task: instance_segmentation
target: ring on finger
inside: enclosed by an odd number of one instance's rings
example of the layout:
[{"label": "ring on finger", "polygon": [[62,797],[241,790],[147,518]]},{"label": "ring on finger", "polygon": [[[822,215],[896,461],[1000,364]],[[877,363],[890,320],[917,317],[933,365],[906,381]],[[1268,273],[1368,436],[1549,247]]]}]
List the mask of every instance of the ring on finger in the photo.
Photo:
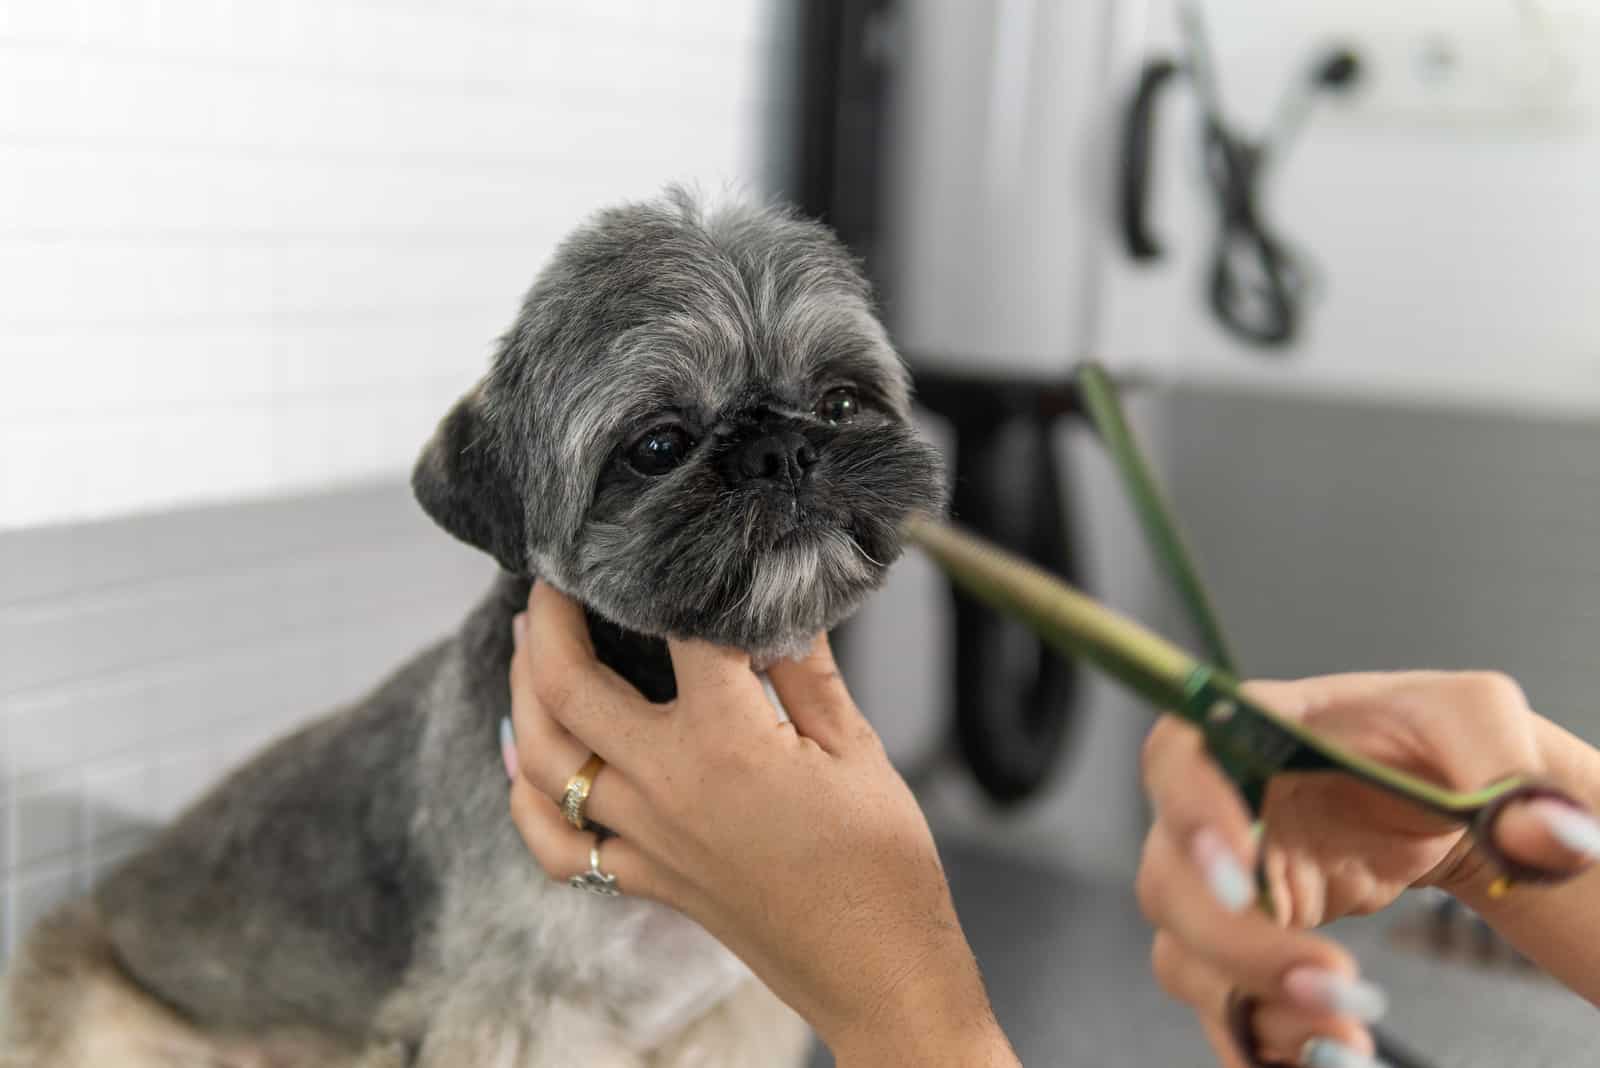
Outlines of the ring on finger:
[{"label": "ring on finger", "polygon": [[604,872],[600,866],[599,850],[602,840],[597,833],[589,849],[589,868],[585,871],[569,878],[569,886],[578,889],[586,890],[599,896],[610,897],[619,896],[620,892],[615,875]]},{"label": "ring on finger", "polygon": [[585,813],[585,806],[593,786],[594,779],[604,766],[604,761],[597,755],[591,755],[581,768],[568,779],[561,801],[562,812],[568,823],[576,829],[581,831],[586,829],[588,825]]}]

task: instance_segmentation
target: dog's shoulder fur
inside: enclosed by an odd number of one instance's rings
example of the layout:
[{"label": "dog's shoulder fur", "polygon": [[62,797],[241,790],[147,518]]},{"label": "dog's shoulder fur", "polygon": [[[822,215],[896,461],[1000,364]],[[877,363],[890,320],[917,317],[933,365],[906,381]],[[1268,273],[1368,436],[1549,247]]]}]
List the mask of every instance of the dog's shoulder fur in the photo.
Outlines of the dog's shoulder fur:
[{"label": "dog's shoulder fur", "polygon": [[459,653],[449,642],[417,656],[368,699],[279,740],[217,786],[170,826],[153,846],[133,856],[96,888],[93,899],[125,967],[136,979],[199,1023],[227,1029],[282,1026],[317,1020],[354,1035],[363,1032],[416,953],[418,938],[438,911],[440,872],[412,828],[421,800],[419,757],[426,725],[426,699],[442,664]]},{"label": "dog's shoulder fur", "polygon": [[[456,635],[416,656],[364,700],[287,736],[224,779],[145,848],[112,872],[86,901],[70,902],[38,927],[10,971],[0,1030],[2,1068],[87,1068],[108,1027],[122,1034],[129,1066],[189,1063],[161,1058],[189,1049],[199,1065],[284,1065],[453,1064],[459,1048],[437,1024],[442,1008],[464,1000],[476,1014],[500,1007],[505,1017],[494,1041],[516,1044],[522,1064],[564,1063],[565,1051],[616,1036],[577,1033],[577,1027],[627,1030],[632,1009],[655,1000],[677,1005],[702,972],[707,990],[729,991],[745,978],[712,941],[668,909],[639,900],[601,901],[547,883],[507,818],[496,726],[509,709],[504,666],[510,656],[510,618],[526,602],[527,581],[503,574]],[[597,645],[645,688],[667,688],[639,636],[597,625]],[[765,1012],[780,1046],[802,1031],[791,1014],[774,1003]],[[653,943],[667,956],[641,971]],[[460,1045],[486,1040],[476,1033],[453,1036]]]}]

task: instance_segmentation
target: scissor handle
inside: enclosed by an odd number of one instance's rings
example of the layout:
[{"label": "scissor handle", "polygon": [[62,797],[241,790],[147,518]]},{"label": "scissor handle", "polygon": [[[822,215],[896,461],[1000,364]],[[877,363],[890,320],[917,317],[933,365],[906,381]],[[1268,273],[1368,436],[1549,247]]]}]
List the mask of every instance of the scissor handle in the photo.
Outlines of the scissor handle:
[{"label": "scissor handle", "polygon": [[1468,828],[1476,847],[1499,869],[1500,877],[1490,888],[1491,897],[1503,894],[1514,884],[1554,884],[1570,880],[1578,871],[1558,871],[1520,861],[1508,855],[1496,840],[1494,832],[1499,821],[1512,806],[1536,800],[1553,800],[1570,806],[1579,811],[1586,811],[1585,807],[1560,788],[1539,779],[1521,778],[1506,781],[1504,789],[1472,813]]},{"label": "scissor handle", "polygon": [[1224,1011],[1225,1026],[1238,1054],[1249,1068],[1290,1068],[1277,1062],[1267,1062],[1261,1058],[1255,1034],[1254,1019],[1260,1000],[1236,989],[1229,992]]},{"label": "scissor handle", "polygon": [[1191,675],[1180,713],[1202,729],[1208,750],[1244,798],[1252,814],[1259,816],[1267,783],[1278,773],[1326,771],[1348,775],[1466,828],[1480,851],[1498,868],[1501,877],[1490,890],[1502,892],[1514,883],[1551,884],[1571,878],[1577,872],[1540,867],[1511,857],[1494,840],[1497,823],[1513,805],[1539,799],[1556,800],[1585,812],[1585,807],[1555,785],[1532,777],[1513,776],[1470,792],[1455,791],[1369,759],[1326,738],[1302,724],[1278,715],[1241,695],[1237,681],[1222,673],[1202,666]]}]

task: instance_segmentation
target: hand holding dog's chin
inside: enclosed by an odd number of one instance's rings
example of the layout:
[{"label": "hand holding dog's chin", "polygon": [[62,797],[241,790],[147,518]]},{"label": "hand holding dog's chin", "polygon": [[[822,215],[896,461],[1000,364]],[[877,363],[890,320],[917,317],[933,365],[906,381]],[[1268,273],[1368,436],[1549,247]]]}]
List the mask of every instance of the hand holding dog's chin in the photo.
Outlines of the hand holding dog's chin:
[{"label": "hand holding dog's chin", "polygon": [[679,697],[669,705],[650,705],[593,658],[579,606],[539,584],[511,674],[520,773],[513,789],[512,812],[532,852],[549,875],[563,879],[585,868],[591,835],[563,824],[554,800],[581,759],[593,751],[607,760],[590,793],[588,812],[619,835],[602,846],[602,866],[617,877],[622,891],[667,903],[701,923],[811,1023],[842,1064],[1017,1064],[992,1014],[975,961],[961,930],[926,819],[841,682],[824,636],[803,660],[780,662],[768,674],[793,721],[781,726],[743,655],[700,642],[671,643]]}]

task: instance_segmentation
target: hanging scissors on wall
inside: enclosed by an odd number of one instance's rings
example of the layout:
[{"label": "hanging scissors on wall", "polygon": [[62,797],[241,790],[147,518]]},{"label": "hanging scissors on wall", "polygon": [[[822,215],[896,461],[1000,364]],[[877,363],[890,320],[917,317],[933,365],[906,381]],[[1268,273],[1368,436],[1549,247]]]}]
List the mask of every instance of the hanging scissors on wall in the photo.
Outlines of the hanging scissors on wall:
[{"label": "hanging scissors on wall", "polygon": [[1262,189],[1271,165],[1283,157],[1308,116],[1316,94],[1326,91],[1344,91],[1357,83],[1362,65],[1354,52],[1336,47],[1320,55],[1308,76],[1295,82],[1281,100],[1269,132],[1257,140],[1244,135],[1225,112],[1216,65],[1199,5],[1190,2],[1179,9],[1184,48],[1181,62],[1166,58],[1151,59],[1143,68],[1124,122],[1118,216],[1126,250],[1135,261],[1150,262],[1165,254],[1152,231],[1148,216],[1157,102],[1165,89],[1184,77],[1193,88],[1200,111],[1204,171],[1216,205],[1217,235],[1207,282],[1207,298],[1215,318],[1235,336],[1267,349],[1291,345],[1300,331],[1310,272],[1302,257],[1269,225],[1262,202]]}]

